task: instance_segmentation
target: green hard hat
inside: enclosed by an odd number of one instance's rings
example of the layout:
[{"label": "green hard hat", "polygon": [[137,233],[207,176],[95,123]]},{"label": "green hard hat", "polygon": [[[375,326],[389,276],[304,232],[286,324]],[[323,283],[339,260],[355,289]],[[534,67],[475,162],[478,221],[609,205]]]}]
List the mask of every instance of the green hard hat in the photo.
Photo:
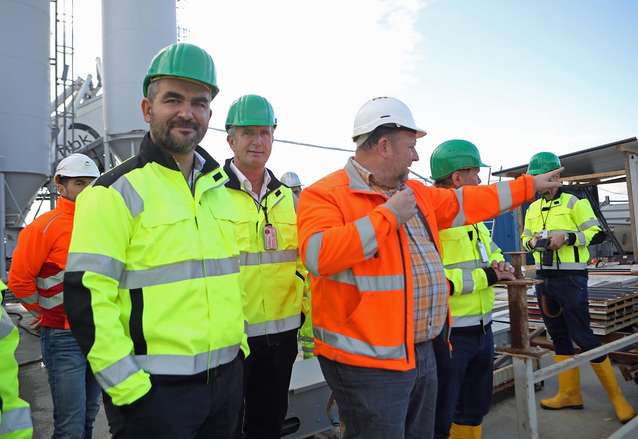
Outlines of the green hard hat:
[{"label": "green hard hat", "polygon": [[453,139],[442,143],[434,150],[430,158],[430,166],[433,180],[439,180],[449,175],[458,170],[472,168],[485,167],[489,166],[481,162],[480,154],[476,146],[469,141],[457,139]]},{"label": "green hard hat", "polygon": [[276,127],[277,123],[272,105],[264,97],[256,95],[244,95],[233,102],[229,109],[225,125],[227,131],[232,126],[269,126]]},{"label": "green hard hat", "polygon": [[558,156],[550,152],[541,152],[534,155],[531,159],[528,166],[527,173],[530,175],[536,175],[546,173],[552,171],[561,167],[561,163]]},{"label": "green hard hat", "polygon": [[151,62],[143,83],[143,95],[147,97],[148,86],[154,77],[164,76],[171,77],[182,78],[202,83],[209,87],[213,99],[219,91],[217,84],[215,66],[211,56],[206,51],[195,45],[186,43],[175,43],[164,48],[155,56]]}]

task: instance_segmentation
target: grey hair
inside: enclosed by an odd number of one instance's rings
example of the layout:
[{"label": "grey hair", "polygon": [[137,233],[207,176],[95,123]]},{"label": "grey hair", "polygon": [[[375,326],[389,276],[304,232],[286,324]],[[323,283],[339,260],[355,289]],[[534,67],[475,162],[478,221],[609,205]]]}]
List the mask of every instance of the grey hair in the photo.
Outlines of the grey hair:
[{"label": "grey hair", "polygon": [[147,89],[147,99],[151,101],[153,101],[157,95],[158,91],[158,81],[151,81],[148,86]]}]

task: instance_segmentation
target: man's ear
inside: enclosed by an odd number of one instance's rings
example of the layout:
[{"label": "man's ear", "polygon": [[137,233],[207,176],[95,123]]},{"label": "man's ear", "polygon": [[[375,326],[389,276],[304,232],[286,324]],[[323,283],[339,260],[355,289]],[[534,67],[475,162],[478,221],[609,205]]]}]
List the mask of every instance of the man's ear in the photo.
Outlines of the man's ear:
[{"label": "man's ear", "polygon": [[461,174],[459,170],[455,171],[451,174],[451,181],[453,185],[453,187],[459,187],[461,184]]},{"label": "man's ear", "polygon": [[235,150],[234,146],[235,142],[234,136],[227,134],[227,142],[232,151],[234,152]]},{"label": "man's ear", "polygon": [[[150,123],[152,115],[151,104],[150,100],[146,97],[142,99],[141,104],[141,108],[145,122]],[[212,116],[212,112],[211,110],[211,114]],[[210,115],[209,118],[210,120]]]},{"label": "man's ear", "polygon": [[389,138],[385,136],[381,136],[383,137],[380,137],[376,145],[380,154],[382,155],[382,157],[386,158],[392,155],[393,151],[391,142]]}]

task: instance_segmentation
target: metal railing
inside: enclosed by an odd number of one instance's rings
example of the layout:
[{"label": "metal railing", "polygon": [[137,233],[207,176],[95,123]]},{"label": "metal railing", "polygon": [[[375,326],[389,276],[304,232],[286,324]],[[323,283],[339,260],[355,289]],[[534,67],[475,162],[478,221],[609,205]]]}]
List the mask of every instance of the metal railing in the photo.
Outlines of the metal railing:
[{"label": "metal railing", "polygon": [[[538,355],[530,356],[519,355],[513,356],[513,363],[519,438],[539,439],[539,435],[535,391],[535,384],[570,369],[633,344],[638,343],[638,333],[630,335],[575,356],[570,359],[534,371],[533,366]],[[638,432],[638,416],[610,436],[609,439],[619,439],[625,437],[635,437]]]}]

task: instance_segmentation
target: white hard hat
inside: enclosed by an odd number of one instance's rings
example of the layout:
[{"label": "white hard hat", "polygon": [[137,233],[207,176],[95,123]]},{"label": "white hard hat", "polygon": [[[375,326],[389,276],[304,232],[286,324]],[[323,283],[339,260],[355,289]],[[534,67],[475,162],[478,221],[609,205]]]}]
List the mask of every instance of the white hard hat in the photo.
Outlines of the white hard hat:
[{"label": "white hard hat", "polygon": [[416,132],[417,139],[426,135],[426,131],[416,126],[413,116],[409,108],[401,101],[395,98],[389,97],[376,97],[366,102],[359,110],[355,118],[352,137],[354,142],[360,136],[371,132],[381,125],[394,124],[398,127],[402,127],[417,131]]},{"label": "white hard hat", "polygon": [[56,168],[55,175],[63,177],[90,177],[97,178],[100,174],[95,162],[89,157],[83,154],[74,153],[66,157],[59,162]]},{"label": "white hard hat", "polygon": [[290,188],[303,186],[297,174],[293,172],[285,172],[281,177],[281,182]]}]

